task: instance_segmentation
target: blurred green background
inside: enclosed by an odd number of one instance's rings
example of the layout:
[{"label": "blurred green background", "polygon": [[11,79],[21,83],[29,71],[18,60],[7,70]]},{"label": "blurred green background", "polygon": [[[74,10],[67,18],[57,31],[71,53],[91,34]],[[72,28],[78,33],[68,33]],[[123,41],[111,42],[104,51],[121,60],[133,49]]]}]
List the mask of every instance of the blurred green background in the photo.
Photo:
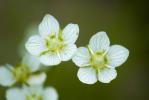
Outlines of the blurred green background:
[{"label": "blurred green background", "polygon": [[[49,69],[48,78],[45,85],[47,86],[50,85],[54,86],[58,91],[60,97],[59,100],[149,100],[149,63],[148,53],[149,47],[149,8],[147,0],[97,0],[0,0],[0,65],[7,63],[14,64],[19,61],[20,57],[19,58],[18,48],[20,44],[24,38],[26,31],[29,27],[33,25],[38,26],[42,19],[45,14],[49,13],[56,17],[60,23],[62,28],[71,22],[79,24],[80,28],[80,35],[77,41],[77,46],[83,46],[87,44],[89,40],[92,35],[99,31],[105,31],[107,32],[112,44],[120,44],[125,46],[130,50],[130,54],[129,58],[127,62],[117,69],[118,73],[118,77],[109,84],[103,84],[98,82],[94,85],[87,85],[80,82],[77,77],[77,72],[78,68],[70,61],[61,63],[61,65],[54,67],[50,70]],[[0,87],[0,100],[5,100],[5,92],[7,88]]]}]

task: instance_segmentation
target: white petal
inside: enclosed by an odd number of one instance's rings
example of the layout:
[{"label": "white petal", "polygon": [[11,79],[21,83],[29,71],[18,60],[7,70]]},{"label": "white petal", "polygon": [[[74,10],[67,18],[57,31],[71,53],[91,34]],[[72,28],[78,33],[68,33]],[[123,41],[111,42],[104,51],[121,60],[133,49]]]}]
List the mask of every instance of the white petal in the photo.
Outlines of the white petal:
[{"label": "white petal", "polygon": [[46,79],[47,76],[44,72],[36,75],[31,75],[27,81],[28,84],[33,85],[40,85],[44,83]]},{"label": "white petal", "polygon": [[42,53],[41,52],[45,50],[44,40],[39,36],[37,35],[33,35],[35,36],[30,37],[25,46],[26,46],[26,48],[30,54],[31,53],[33,55],[38,56]]},{"label": "white petal", "polygon": [[79,35],[79,26],[76,24],[68,24],[64,29],[62,33],[62,37],[65,42],[65,43],[69,43],[74,44],[76,41]]},{"label": "white petal", "polygon": [[114,67],[120,66],[122,64],[126,61],[129,55],[129,50],[122,46],[118,45],[115,45],[111,46],[108,52],[107,57],[109,62],[109,66]]},{"label": "white petal", "polygon": [[7,68],[2,66],[0,68],[0,85],[5,86],[12,86],[16,81],[14,77],[12,72],[10,72],[12,71]]},{"label": "white petal", "polygon": [[58,65],[61,61],[60,57],[56,54],[54,53],[49,54],[51,53],[43,55],[40,57],[40,59],[41,63],[47,66]]},{"label": "white petal", "polygon": [[23,85],[23,88],[22,89],[25,95],[30,96],[32,96],[34,94],[41,96],[42,92],[43,94],[43,89],[42,85],[39,85],[35,84],[30,86]]},{"label": "white petal", "polygon": [[25,95],[22,90],[21,90],[17,88],[15,88],[7,90],[6,95],[7,100],[26,100],[25,97]]},{"label": "white petal", "polygon": [[75,64],[80,67],[82,67],[90,65],[89,63],[90,59],[90,55],[88,49],[84,47],[79,47],[76,53],[72,59]]},{"label": "white petal", "polygon": [[110,43],[109,39],[106,33],[107,32],[99,32],[97,33],[91,37],[90,41],[89,42],[89,46],[92,51],[96,53],[96,52],[100,52],[107,51],[109,47]]},{"label": "white petal", "polygon": [[109,83],[114,79],[116,78],[117,74],[116,70],[115,69],[105,68],[101,70],[98,72],[98,80],[103,83]]},{"label": "white petal", "polygon": [[96,70],[90,67],[85,67],[87,68],[80,68],[77,74],[78,77],[81,82],[88,84],[93,84],[97,82]]},{"label": "white petal", "polygon": [[60,51],[60,57],[62,61],[67,61],[71,59],[77,50],[77,48],[75,44],[70,44],[72,45],[66,45],[68,46],[64,47],[62,51]]},{"label": "white petal", "polygon": [[53,35],[54,34],[58,34],[59,30],[59,24],[57,20],[51,15],[47,14],[48,15],[45,15],[42,21],[39,26],[39,32],[41,36],[45,37],[51,34]]},{"label": "white petal", "polygon": [[43,100],[58,100],[58,94],[56,90],[52,87],[49,87],[45,89],[43,96]]},{"label": "white petal", "polygon": [[31,71],[33,72],[37,71],[40,67],[40,60],[36,57],[31,55],[30,56],[27,52],[23,58],[22,64],[23,62],[23,64],[28,66]]}]

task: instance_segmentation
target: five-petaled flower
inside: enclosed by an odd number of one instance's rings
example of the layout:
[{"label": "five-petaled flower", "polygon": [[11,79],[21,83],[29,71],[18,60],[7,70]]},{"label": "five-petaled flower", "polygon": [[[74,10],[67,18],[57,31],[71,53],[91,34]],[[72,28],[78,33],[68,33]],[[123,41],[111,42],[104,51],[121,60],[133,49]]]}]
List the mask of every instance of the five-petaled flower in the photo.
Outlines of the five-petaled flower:
[{"label": "five-petaled flower", "polygon": [[38,73],[33,73],[37,71],[38,71],[40,67],[40,63],[38,59],[34,57],[27,54],[26,54],[23,59],[21,63],[16,65],[17,66],[12,66],[8,64],[4,66],[1,66],[0,69],[0,85],[5,86],[9,86],[9,87],[17,83],[30,84],[30,85],[37,84],[43,84],[46,78],[46,74],[43,72],[36,74]]},{"label": "five-petaled flower", "polygon": [[128,49],[120,45],[114,45],[110,46],[110,42],[108,37],[106,33],[104,32],[99,32],[92,36],[87,47],[82,47],[78,48],[78,49],[74,57],[73,56],[73,61],[76,65],[80,67],[77,75],[80,81],[87,84],[93,84],[97,82],[97,80],[103,83],[108,83],[112,81],[112,80],[116,78],[117,74],[115,68],[121,65],[127,60],[129,53]]},{"label": "five-petaled flower", "polygon": [[40,85],[36,85],[30,86],[29,87],[24,85],[23,88],[12,88],[8,90],[7,89],[6,96],[7,100],[58,100],[58,94],[56,90],[52,87],[48,87],[44,88]]},{"label": "five-petaled flower", "polygon": [[26,48],[29,52],[31,54],[40,58],[41,63],[47,66],[57,65],[61,63],[61,61],[67,61],[71,59],[76,51],[77,51],[77,47],[76,47],[75,43],[78,37],[79,33],[79,28],[77,24],[69,24],[62,30],[60,29],[58,21],[51,15],[47,14],[43,19],[41,23],[39,25],[39,35],[35,35],[30,37],[26,44]]}]

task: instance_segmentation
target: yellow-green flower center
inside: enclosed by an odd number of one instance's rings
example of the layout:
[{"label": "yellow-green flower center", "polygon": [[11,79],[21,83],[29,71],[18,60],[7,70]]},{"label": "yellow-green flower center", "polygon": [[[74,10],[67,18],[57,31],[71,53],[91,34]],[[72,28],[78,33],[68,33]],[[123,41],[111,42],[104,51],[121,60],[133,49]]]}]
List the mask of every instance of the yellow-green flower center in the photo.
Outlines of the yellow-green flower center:
[{"label": "yellow-green flower center", "polygon": [[13,71],[13,74],[17,82],[23,83],[27,81],[25,80],[27,80],[31,73],[29,69],[26,65],[21,64],[16,66],[15,67]]},{"label": "yellow-green flower center", "polygon": [[64,45],[65,46],[63,41],[62,38],[58,37],[55,36],[55,35],[52,35],[48,36],[45,40],[45,45],[47,49],[46,51],[42,52],[42,54],[49,53],[49,52],[52,53],[50,52],[55,53],[63,49]]},{"label": "yellow-green flower center", "polygon": [[94,69],[99,70],[107,66],[104,65],[106,65],[108,61],[107,62],[107,58],[105,54],[104,56],[104,52],[98,52],[94,54],[91,54],[91,58],[90,61],[91,65]]},{"label": "yellow-green flower center", "polygon": [[26,100],[42,100],[44,99],[40,96],[36,94],[32,94],[32,95],[26,97]]}]

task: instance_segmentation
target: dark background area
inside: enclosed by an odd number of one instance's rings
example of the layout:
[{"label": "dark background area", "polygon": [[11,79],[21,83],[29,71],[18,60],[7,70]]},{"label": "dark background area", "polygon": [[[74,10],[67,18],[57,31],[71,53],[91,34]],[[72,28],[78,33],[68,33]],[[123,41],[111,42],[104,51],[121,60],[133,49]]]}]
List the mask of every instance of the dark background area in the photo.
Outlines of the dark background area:
[{"label": "dark background area", "polygon": [[[18,52],[18,48],[20,44],[24,38],[26,31],[30,25],[38,25],[41,21],[43,17],[46,13],[49,13],[56,17],[60,23],[62,29],[63,27],[72,22],[79,24],[80,28],[80,35],[77,41],[78,47],[86,45],[92,35],[99,31],[105,31],[107,32],[112,44],[120,44],[125,46],[130,50],[130,54],[129,58],[126,63],[121,66],[122,67],[117,68],[118,74],[117,78],[109,84],[103,84],[98,82],[93,85],[87,85],[80,82],[77,77],[77,72],[78,68],[70,61],[68,62],[64,62],[59,65],[54,67],[48,71],[48,78],[46,82],[45,86],[54,86],[58,91],[60,97],[59,100],[149,100],[149,61],[149,53],[148,55],[149,47],[149,6],[147,0],[109,0],[0,0],[0,66],[7,63],[14,64],[19,61],[20,58]],[[5,92],[7,88],[0,87],[0,100],[5,100]]]}]

